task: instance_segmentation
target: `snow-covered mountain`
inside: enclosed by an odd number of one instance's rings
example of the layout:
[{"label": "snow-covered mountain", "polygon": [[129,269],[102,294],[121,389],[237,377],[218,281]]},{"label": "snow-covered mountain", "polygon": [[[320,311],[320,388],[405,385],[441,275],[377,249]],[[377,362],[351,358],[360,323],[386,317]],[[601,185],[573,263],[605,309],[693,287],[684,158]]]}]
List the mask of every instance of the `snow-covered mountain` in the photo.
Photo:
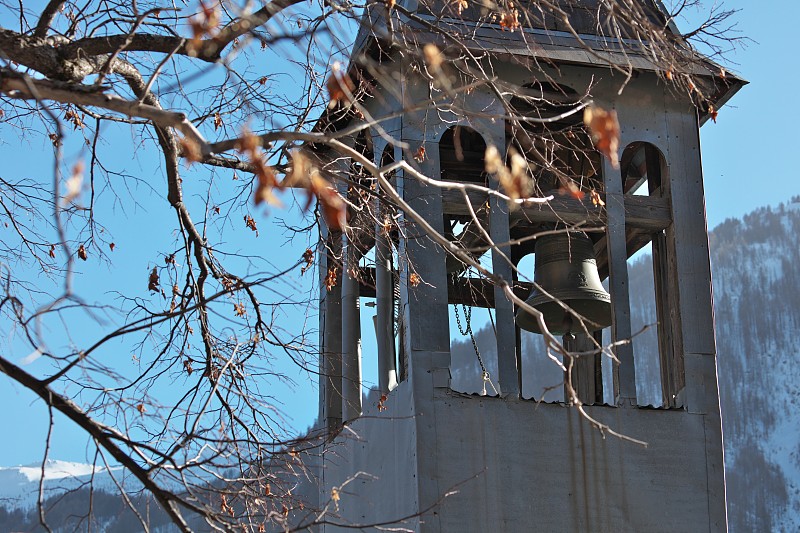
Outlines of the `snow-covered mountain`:
[{"label": "snow-covered mountain", "polygon": [[[142,525],[130,507],[134,506],[140,516],[147,516],[152,530],[161,533],[174,530],[166,515],[152,497],[141,491],[141,484],[124,473],[121,467],[106,468],[92,465],[54,460],[48,460],[43,464],[11,467],[0,467],[0,531],[18,531],[33,532],[46,531],[40,524],[37,506],[40,482],[44,469],[44,505],[48,525],[54,533],[64,533],[76,531],[90,531],[124,533],[142,532]],[[120,486],[128,495],[127,503],[121,496]]]},{"label": "snow-covered mountain", "polygon": [[800,413],[796,407],[800,396],[800,249],[796,238],[800,232],[800,198],[791,203],[774,209],[762,208],[738,220],[729,220],[717,227],[711,237],[712,260],[715,288],[719,366],[724,433],[726,441],[729,505],[729,514],[738,531],[800,531]]},{"label": "snow-covered mountain", "polygon": [[104,490],[108,492],[118,492],[117,483],[124,483],[121,467],[108,469],[99,466],[55,460],[49,460],[44,463],[13,467],[0,467],[0,503],[8,508],[18,508],[27,509],[35,505],[38,498],[40,481],[44,470],[44,497],[48,498],[72,490],[78,489],[91,483],[96,490]]}]

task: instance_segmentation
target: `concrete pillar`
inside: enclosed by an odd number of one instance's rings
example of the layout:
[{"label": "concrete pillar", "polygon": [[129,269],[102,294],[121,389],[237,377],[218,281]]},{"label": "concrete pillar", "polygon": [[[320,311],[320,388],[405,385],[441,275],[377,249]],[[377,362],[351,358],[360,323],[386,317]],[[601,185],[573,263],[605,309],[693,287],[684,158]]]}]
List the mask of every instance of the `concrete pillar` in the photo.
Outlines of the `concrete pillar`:
[{"label": "concrete pillar", "polygon": [[349,422],[362,414],[362,399],[361,390],[362,380],[360,314],[359,298],[358,265],[357,254],[353,246],[345,236],[344,259],[342,278],[342,394],[343,401],[342,410],[343,422]]}]

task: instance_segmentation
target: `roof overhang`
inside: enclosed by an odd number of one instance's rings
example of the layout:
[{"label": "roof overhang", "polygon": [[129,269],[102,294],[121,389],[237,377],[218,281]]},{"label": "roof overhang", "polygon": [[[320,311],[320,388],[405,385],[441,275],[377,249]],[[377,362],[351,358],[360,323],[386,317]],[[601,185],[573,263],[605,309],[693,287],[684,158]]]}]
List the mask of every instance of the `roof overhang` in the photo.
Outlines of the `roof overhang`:
[{"label": "roof overhang", "polygon": [[[556,64],[580,65],[598,68],[620,68],[637,72],[663,72],[662,68],[654,62],[640,43],[628,40],[613,39],[596,35],[579,35],[578,39],[571,33],[533,28],[524,28],[508,32],[497,24],[416,14],[411,17],[397,10],[391,11],[392,23],[387,25],[387,9],[381,7],[365,10],[355,42],[348,72],[355,73],[364,56],[374,54],[375,49],[389,50],[413,47],[420,49],[427,43],[433,43],[444,50],[457,44],[477,53],[488,53],[498,57],[520,60],[528,59]],[[698,106],[701,126],[711,117],[710,106],[719,111],[748,81],[700,54],[694,54],[685,60],[690,67],[686,72],[702,80],[704,92],[707,96],[705,104]],[[325,110],[315,130],[337,130],[347,125],[355,115],[351,106],[339,106]],[[673,22],[669,24],[670,32],[677,32]]]}]

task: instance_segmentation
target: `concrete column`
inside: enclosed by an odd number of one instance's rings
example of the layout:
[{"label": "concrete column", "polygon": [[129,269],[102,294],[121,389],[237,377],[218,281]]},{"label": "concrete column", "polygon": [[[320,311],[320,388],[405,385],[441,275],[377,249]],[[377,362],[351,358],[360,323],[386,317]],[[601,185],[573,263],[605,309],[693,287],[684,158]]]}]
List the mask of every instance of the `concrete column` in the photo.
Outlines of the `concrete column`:
[{"label": "concrete column", "polygon": [[362,412],[362,402],[361,387],[362,383],[360,318],[358,270],[358,256],[353,246],[345,235],[344,260],[342,279],[342,395],[343,400],[342,411],[343,421],[348,422],[360,416]]},{"label": "concrete column", "polygon": [[[341,254],[341,234],[337,232],[329,234],[326,230],[319,249],[320,281],[320,327],[321,337],[320,391],[322,406],[321,412],[327,431],[335,431],[342,425],[342,318],[341,295],[341,265],[339,261]],[[334,282],[329,290],[326,286],[326,281],[329,275],[333,276]]]},{"label": "concrete column", "polygon": [[[507,397],[519,397],[521,390],[521,376],[516,347],[517,336],[513,305],[500,286],[496,285],[494,289],[496,338],[498,365],[498,379],[502,396]],[[492,251],[492,272],[509,283],[513,282],[513,267],[511,263],[511,249],[509,244],[510,236],[509,206],[507,202],[495,196],[490,196],[490,226],[489,231],[493,242],[497,245]],[[487,145],[494,144],[501,153],[505,153],[505,125],[503,121],[485,125],[487,133]],[[495,189],[499,189],[498,181],[492,180],[489,185]]]},{"label": "concrete column", "polygon": [[382,394],[388,393],[397,386],[396,353],[395,346],[394,323],[394,285],[392,271],[392,249],[389,236],[385,232],[380,221],[376,226],[376,248],[375,252],[376,272],[376,333],[378,356],[379,388]]}]

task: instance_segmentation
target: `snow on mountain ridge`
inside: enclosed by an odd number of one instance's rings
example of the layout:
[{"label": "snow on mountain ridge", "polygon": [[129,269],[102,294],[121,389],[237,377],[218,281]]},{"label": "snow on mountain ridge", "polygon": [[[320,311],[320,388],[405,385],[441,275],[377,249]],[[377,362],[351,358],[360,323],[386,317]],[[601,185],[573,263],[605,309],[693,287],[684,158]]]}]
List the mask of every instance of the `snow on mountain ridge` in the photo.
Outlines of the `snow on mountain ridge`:
[{"label": "snow on mountain ridge", "polygon": [[[45,480],[52,480],[73,477],[78,477],[89,476],[93,473],[97,474],[106,471],[105,467],[96,467],[92,465],[58,460],[47,460],[45,464],[44,473]],[[42,475],[42,467],[41,463],[33,463],[35,464],[13,467],[0,467],[0,473],[9,470],[16,470],[21,474],[26,477],[29,482],[38,482]],[[110,470],[119,470],[121,466]]]},{"label": "snow on mountain ridge", "polygon": [[[44,465],[44,477],[45,481],[44,490],[45,497],[50,497],[91,484],[94,489],[109,492],[118,492],[117,480],[122,482],[124,478],[121,467],[113,467],[109,469],[101,466],[57,460],[47,460]],[[0,504],[8,507],[29,508],[37,503],[39,491],[39,485],[42,474],[42,463],[23,466],[9,467],[0,467]]]}]

